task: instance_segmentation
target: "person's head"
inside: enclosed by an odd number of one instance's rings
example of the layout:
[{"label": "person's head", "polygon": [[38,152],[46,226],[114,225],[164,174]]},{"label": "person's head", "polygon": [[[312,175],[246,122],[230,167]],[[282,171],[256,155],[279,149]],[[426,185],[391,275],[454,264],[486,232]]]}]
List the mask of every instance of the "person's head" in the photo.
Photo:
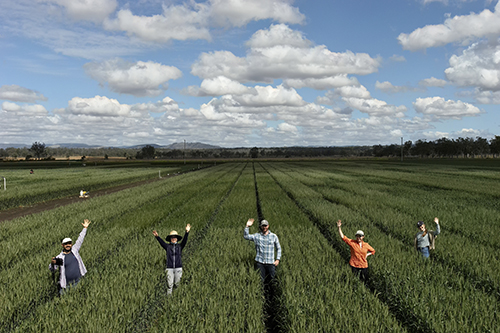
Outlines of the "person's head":
[{"label": "person's head", "polygon": [[421,231],[425,231],[425,225],[423,221],[418,221],[417,226]]},{"label": "person's head", "polygon": [[259,227],[262,232],[262,233],[266,233],[268,231],[269,227],[269,222],[266,220],[262,220],[259,225]]},{"label": "person's head", "polygon": [[71,251],[73,243],[72,242],[71,238],[64,238],[62,241],[63,252],[68,253]]},{"label": "person's head", "polygon": [[422,236],[426,236],[427,232],[426,226],[425,225],[423,221],[418,221],[417,226],[420,230],[421,231],[423,232]]},{"label": "person's head", "polygon": [[364,237],[364,232],[362,230],[358,230],[355,235],[357,242],[360,243],[363,241]]},{"label": "person's head", "polygon": [[173,230],[172,230],[168,236],[166,238],[167,241],[174,244],[181,240],[182,238],[182,236],[178,235],[177,231]]}]

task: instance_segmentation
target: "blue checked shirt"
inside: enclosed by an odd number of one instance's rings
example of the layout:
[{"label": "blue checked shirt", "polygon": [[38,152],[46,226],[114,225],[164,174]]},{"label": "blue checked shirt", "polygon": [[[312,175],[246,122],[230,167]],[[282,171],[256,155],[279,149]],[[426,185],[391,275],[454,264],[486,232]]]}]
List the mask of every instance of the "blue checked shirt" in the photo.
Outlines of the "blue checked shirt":
[{"label": "blue checked shirt", "polygon": [[275,260],[274,257],[274,249],[276,248],[277,252],[277,256],[276,260],[280,260],[281,256],[281,248],[278,237],[277,235],[269,231],[267,235],[263,235],[261,232],[249,235],[249,227],[244,228],[244,238],[251,241],[255,242],[256,254],[255,261],[265,264],[273,264]]}]

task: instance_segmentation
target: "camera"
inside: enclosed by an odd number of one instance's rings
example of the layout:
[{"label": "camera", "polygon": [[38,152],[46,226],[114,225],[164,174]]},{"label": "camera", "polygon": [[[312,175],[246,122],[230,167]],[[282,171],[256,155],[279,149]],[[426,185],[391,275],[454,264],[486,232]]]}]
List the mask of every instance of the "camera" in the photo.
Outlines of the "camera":
[{"label": "camera", "polygon": [[55,265],[59,265],[60,266],[64,264],[63,259],[61,258],[57,258],[56,256],[55,261]]}]

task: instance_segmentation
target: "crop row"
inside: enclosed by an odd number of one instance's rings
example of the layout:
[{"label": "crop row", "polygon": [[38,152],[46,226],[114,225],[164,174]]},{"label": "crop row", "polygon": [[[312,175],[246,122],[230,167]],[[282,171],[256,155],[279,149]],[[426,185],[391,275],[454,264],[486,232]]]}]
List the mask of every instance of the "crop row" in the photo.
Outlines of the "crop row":
[{"label": "crop row", "polygon": [[274,231],[279,235],[281,244],[284,249],[283,258],[278,275],[283,295],[280,303],[286,308],[287,318],[284,332],[320,332],[327,328],[332,331],[343,332],[357,332],[361,330],[373,332],[404,332],[405,329],[390,312],[388,307],[377,299],[358,279],[353,276],[345,261],[329,244],[327,240],[311,222],[307,216],[260,165],[256,165],[256,172],[262,211],[265,218],[269,220]]},{"label": "crop row", "polygon": [[[293,171],[281,172],[280,165],[274,164],[265,166],[272,176],[296,203],[317,225],[333,246],[347,261],[349,256],[349,251],[340,239],[335,222],[338,218],[344,221],[343,231],[347,235],[353,235],[356,229],[363,229],[367,235],[367,241],[378,251],[374,258],[370,257],[372,278],[369,286],[379,298],[386,303],[394,314],[409,330],[419,332],[429,331],[440,332],[493,332],[498,321],[498,303],[495,296],[478,290],[464,276],[455,274],[450,268],[431,262],[423,262],[407,244],[383,232],[366,213],[361,212],[354,206],[340,205],[324,198],[323,194],[303,184],[292,177]],[[372,207],[373,211],[377,211],[379,207]],[[302,173],[297,169],[296,174]]]},{"label": "crop row", "polygon": [[[109,201],[107,206],[102,206],[96,211],[79,212],[80,217],[74,218],[71,224],[72,232],[67,234],[79,233],[78,221],[90,217],[93,221],[81,252],[83,257],[90,272],[100,272],[102,268],[108,264],[108,258],[116,256],[127,248],[130,241],[142,233],[151,235],[151,227],[173,212],[178,211],[182,212],[181,207],[191,201],[193,197],[203,189],[206,193],[210,192],[209,185],[229,171],[223,167],[219,171],[211,174],[203,171],[192,176],[190,184],[196,184],[196,186],[186,188],[178,188],[175,195],[165,196],[161,199],[133,210],[117,219],[108,221],[100,219],[107,207],[120,210],[128,210],[126,201],[123,206],[114,201]],[[27,324],[26,317],[39,318],[39,314],[33,315],[32,311],[37,311],[44,306],[53,306],[54,302],[50,302],[50,287],[48,279],[48,258],[56,254],[50,252],[59,251],[59,246],[57,250],[45,248],[38,252],[29,256],[30,264],[26,264],[25,260],[21,260],[7,269],[1,272],[1,280],[5,283],[1,285],[3,297],[0,301],[3,310],[0,319],[0,326],[12,328],[20,323]],[[45,227],[49,230],[56,230],[60,222],[53,220],[51,212],[38,217],[45,220]],[[61,237],[52,235],[47,237],[52,240],[52,244],[59,244]],[[23,283],[19,284],[19,288],[12,288],[18,280],[21,276]],[[130,189],[129,193],[133,198],[136,193],[137,189]],[[68,206],[59,209],[70,212],[72,207]],[[85,281],[92,279],[91,274]],[[115,195],[111,195],[107,198],[112,199]],[[164,184],[170,183],[168,179]],[[183,177],[175,177],[176,180]],[[148,258],[146,253],[144,258]]]},{"label": "crop row", "polygon": [[[458,207],[450,208],[448,202],[458,203],[454,191],[443,198],[433,193],[423,193],[418,197],[419,191],[408,188],[403,191],[398,191],[398,195],[387,194],[385,187],[381,188],[365,182],[350,181],[348,186],[339,186],[337,181],[327,179],[332,174],[331,169],[329,173],[323,172],[320,179],[317,170],[313,173],[296,172],[290,173],[295,180],[314,187],[327,200],[355,209],[373,221],[375,225],[385,232],[407,244],[409,247],[413,247],[413,237],[416,231],[415,222],[426,217],[427,225],[433,229],[432,216],[439,216],[444,224],[443,230],[444,234],[437,239],[438,247],[433,258],[448,265],[456,271],[460,272],[478,287],[500,295],[500,277],[498,273],[500,262],[495,253],[498,251],[498,240],[487,241],[496,226],[500,224],[498,214],[493,214],[488,221],[478,221],[477,209],[472,212],[467,212],[470,208],[460,210],[463,215],[459,222],[454,219]],[[479,233],[477,225],[493,225],[488,233],[484,235],[474,237],[470,235]],[[456,230],[462,228],[460,224],[464,224],[464,232],[448,232],[448,225]],[[429,207],[424,201],[429,200],[428,196],[432,196],[433,205]],[[462,192],[458,190],[458,195],[462,197]]]},{"label": "crop row", "polygon": [[165,303],[158,318],[150,329],[151,332],[163,332],[168,328],[181,332],[265,332],[262,310],[262,293],[260,280],[253,268],[253,247],[242,238],[244,224],[249,216],[254,216],[256,211],[254,186],[251,166],[246,166],[232,189],[230,194],[219,207],[211,225],[201,243],[197,246],[198,250],[194,256],[188,248],[189,261],[186,267],[181,288]]},{"label": "crop row", "polygon": [[3,190],[3,181],[1,185],[0,200],[0,209],[6,209],[14,207],[29,205],[35,203],[73,195],[74,196],[78,195],[80,190],[93,191],[114,186],[150,179],[158,178],[161,174],[165,175],[181,171],[180,167],[145,168],[143,169],[131,168],[114,168],[110,169],[96,168],[47,169],[42,169],[36,170],[34,174],[29,174],[28,170],[2,170],[1,176],[7,178],[7,190]]}]

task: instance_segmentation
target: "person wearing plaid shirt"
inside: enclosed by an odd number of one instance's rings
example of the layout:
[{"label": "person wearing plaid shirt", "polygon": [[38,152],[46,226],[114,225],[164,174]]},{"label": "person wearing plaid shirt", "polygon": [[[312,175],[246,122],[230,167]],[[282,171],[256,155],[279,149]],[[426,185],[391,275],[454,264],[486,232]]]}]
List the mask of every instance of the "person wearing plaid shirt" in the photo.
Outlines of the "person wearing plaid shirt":
[{"label": "person wearing plaid shirt", "polygon": [[[277,235],[269,231],[269,225],[268,221],[264,220],[261,221],[259,226],[260,232],[253,234],[249,234],[249,228],[254,223],[254,219],[249,219],[244,230],[244,238],[254,242],[256,250],[255,265],[260,272],[262,281],[267,282],[275,277],[275,270],[280,261],[281,255],[281,248],[278,237]],[[276,260],[275,257],[275,248],[277,252]]]}]

